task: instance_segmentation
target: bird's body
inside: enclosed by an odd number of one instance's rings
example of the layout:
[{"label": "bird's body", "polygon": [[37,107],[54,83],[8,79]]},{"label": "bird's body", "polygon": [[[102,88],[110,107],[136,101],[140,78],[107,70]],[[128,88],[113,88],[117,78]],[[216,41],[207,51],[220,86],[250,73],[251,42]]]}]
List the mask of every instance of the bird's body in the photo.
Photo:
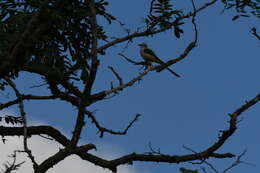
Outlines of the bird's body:
[{"label": "bird's body", "polygon": [[[140,54],[145,61],[146,62],[149,64],[152,64],[150,63],[154,62],[158,64],[163,64],[164,62],[158,58],[158,56],[150,49],[148,47],[145,43],[141,43],[140,45],[139,43],[140,49]],[[180,75],[179,75],[173,71],[169,68],[166,68],[167,70],[177,77],[180,77]]]}]

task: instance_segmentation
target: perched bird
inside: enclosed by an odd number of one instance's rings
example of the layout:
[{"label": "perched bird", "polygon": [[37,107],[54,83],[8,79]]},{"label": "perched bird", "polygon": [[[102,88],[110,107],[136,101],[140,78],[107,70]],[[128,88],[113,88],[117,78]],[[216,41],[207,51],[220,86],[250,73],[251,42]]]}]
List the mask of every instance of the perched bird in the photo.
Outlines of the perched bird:
[{"label": "perched bird", "polygon": [[[163,64],[164,62],[158,58],[156,54],[150,49],[148,48],[147,44],[143,43],[141,43],[140,45],[139,43],[140,49],[140,54],[145,61],[146,62],[150,64],[153,62],[160,64]],[[177,77],[180,77],[180,75],[176,73],[172,70],[170,68],[166,68],[167,70]]]}]

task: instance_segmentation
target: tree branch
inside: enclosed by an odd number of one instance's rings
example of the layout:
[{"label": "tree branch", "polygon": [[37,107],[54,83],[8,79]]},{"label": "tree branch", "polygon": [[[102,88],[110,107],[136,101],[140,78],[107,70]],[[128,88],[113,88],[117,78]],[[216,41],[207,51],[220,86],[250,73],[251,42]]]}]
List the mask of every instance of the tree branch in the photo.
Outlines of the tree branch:
[{"label": "tree branch", "polygon": [[108,161],[97,157],[92,155],[88,153],[86,155],[82,156],[82,158],[102,167],[110,169],[112,171],[116,172],[117,168],[117,166],[125,164],[131,164],[135,161],[157,162],[176,163],[191,161],[197,160],[206,159],[210,157],[218,158],[235,157],[233,156],[235,155],[226,153],[226,154],[220,156],[220,155],[215,153],[226,141],[236,130],[237,129],[236,125],[239,115],[257,103],[260,99],[260,94],[258,94],[258,95],[247,102],[236,110],[231,114],[230,113],[229,129],[223,132],[222,134],[215,143],[203,151],[198,153],[186,155],[176,156],[178,155],[166,155],[138,154],[134,153],[127,155],[121,157],[113,160]]},{"label": "tree branch", "polygon": [[23,141],[24,151],[25,151],[32,162],[33,163],[33,167],[36,169],[38,166],[37,162],[35,161],[34,156],[33,156],[31,151],[28,147],[27,140],[28,136],[27,127],[27,120],[26,113],[25,113],[23,101],[22,96],[18,89],[16,87],[15,83],[10,79],[6,77],[3,78],[6,80],[6,81],[11,87],[14,90],[17,97],[19,101],[19,108],[20,112],[23,122]]},{"label": "tree branch", "polygon": [[139,81],[151,71],[156,69],[157,66],[149,66],[145,71],[139,74],[139,75],[128,82],[117,87],[113,88],[109,90],[105,90],[95,94],[91,95],[92,100],[101,100],[107,96],[114,93],[118,93],[118,92],[123,90],[124,89],[133,85],[137,82]]},{"label": "tree branch", "polygon": [[116,72],[112,66],[107,67],[110,69],[115,76],[119,82],[119,85],[122,85],[123,83],[122,77],[120,76],[118,72]]},{"label": "tree branch", "polygon": [[257,32],[256,28],[254,27],[249,31],[259,40],[260,40],[260,36]]},{"label": "tree branch", "polygon": [[133,124],[138,120],[141,115],[139,114],[138,113],[135,117],[128,125],[123,131],[116,131],[102,127],[96,119],[92,112],[86,111],[85,110],[85,114],[91,119],[92,123],[94,123],[97,129],[99,130],[100,134],[100,138],[102,138],[105,132],[116,135],[123,135],[127,134],[128,131]]},{"label": "tree branch", "polygon": [[149,36],[159,33],[163,32],[170,29],[175,25],[176,25],[176,21],[180,21],[184,19],[189,18],[200,12],[205,9],[214,4],[218,1],[217,0],[213,0],[207,3],[206,3],[199,8],[194,12],[189,12],[185,15],[179,17],[168,26],[162,29],[150,31],[148,30],[141,32],[135,32],[126,36],[116,39],[98,48],[97,51],[100,53],[104,52],[104,50],[110,47],[128,40],[132,40],[134,38]]},{"label": "tree branch", "polygon": [[[58,130],[50,126],[30,126],[28,127],[27,128],[27,133],[28,137],[32,136],[33,135],[41,135],[39,134],[47,135],[51,137],[56,141],[64,146],[70,145],[68,144],[70,143],[69,139],[65,136]],[[8,127],[0,126],[0,136],[22,136],[23,134],[23,127]]]},{"label": "tree branch", "polygon": [[96,14],[95,0],[91,0],[89,1],[90,7],[91,17],[90,15],[91,20],[92,41],[91,46],[92,44],[91,51],[91,63],[90,72],[86,79],[86,83],[84,89],[83,94],[80,98],[80,101],[78,113],[76,123],[73,131],[73,135],[71,140],[71,144],[72,146],[76,146],[79,140],[82,129],[85,124],[84,120],[85,116],[84,117],[85,103],[86,101],[88,96],[90,96],[95,79],[99,63],[97,55],[97,53],[98,27],[97,23]]},{"label": "tree branch", "polygon": [[[219,158],[229,158],[235,155],[227,153],[223,155],[215,153],[236,130],[237,118],[244,112],[257,103],[260,99],[260,93],[258,95],[247,102],[232,113],[230,114],[229,129],[222,132],[222,134],[215,143],[203,151],[198,153],[178,156],[179,155],[167,155],[163,154],[159,155],[147,154],[138,154],[134,153],[120,157],[116,159],[112,160],[106,160],[96,156],[89,153],[83,153],[77,152],[76,154],[80,156],[81,158],[101,167],[110,169],[111,171],[116,172],[117,170],[117,166],[125,164],[131,164],[135,161],[157,162],[176,163],[191,161],[197,160],[206,159],[210,157]],[[62,145],[66,146],[70,143],[68,139],[64,136],[57,130],[51,127],[47,126],[38,126],[34,127],[28,127],[28,135],[39,134],[46,134],[53,137],[57,141],[61,143]],[[23,135],[22,127],[6,127],[0,126],[0,135],[5,136]]]},{"label": "tree branch", "polygon": [[37,173],[44,173],[49,169],[58,163],[62,160],[69,156],[73,154],[80,153],[88,152],[88,151],[92,149],[96,149],[95,145],[91,144],[87,144],[82,146],[74,148],[70,148],[60,149],[61,150],[52,156],[48,157],[48,159],[44,160],[35,171]]},{"label": "tree branch", "polygon": [[0,104],[0,110],[2,110],[3,109],[19,103],[20,101],[27,100],[49,100],[58,98],[58,96],[36,96],[28,94],[29,95],[21,95],[21,97],[14,100],[10,101],[6,103]]}]

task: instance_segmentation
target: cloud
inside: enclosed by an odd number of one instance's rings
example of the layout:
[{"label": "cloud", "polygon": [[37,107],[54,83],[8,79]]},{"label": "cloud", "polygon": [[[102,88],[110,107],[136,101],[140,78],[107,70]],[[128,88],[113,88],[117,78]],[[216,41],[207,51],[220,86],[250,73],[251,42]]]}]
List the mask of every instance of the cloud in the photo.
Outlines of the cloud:
[{"label": "cloud", "polygon": [[[68,157],[47,171],[47,173],[67,172],[69,173],[73,172],[74,173],[90,172],[101,173],[111,173],[111,170],[101,168],[93,164],[86,161],[82,160],[76,155],[71,155],[73,156]],[[52,155],[59,151],[60,148],[64,148],[59,143],[43,138],[39,136],[34,136],[28,139],[28,145],[32,152],[35,157],[36,162],[40,163]],[[0,141],[0,152],[1,150],[0,159],[0,172],[5,169],[3,164],[7,162],[12,163],[12,158],[8,157],[12,154],[14,150],[18,150],[23,151],[23,137],[3,137],[6,139],[5,144]],[[96,147],[104,149],[97,150],[96,154],[101,157],[108,159],[116,158],[121,155],[120,147],[106,143],[98,143]],[[31,162],[28,158],[27,154],[23,153],[17,153],[17,157],[16,164],[25,161],[25,163],[16,171],[13,173],[32,173],[33,171]],[[119,166],[118,169],[118,173],[133,173],[138,172],[131,166]],[[9,110],[7,111],[0,111],[0,116],[3,117],[6,115],[11,115],[15,117],[16,113]],[[33,125],[41,125],[46,123],[36,121],[32,121],[28,124]],[[9,126],[13,126],[2,121],[0,125]]]},{"label": "cloud", "polygon": [[[76,155],[72,155],[50,169],[46,172],[49,173],[65,172],[72,173],[70,172],[77,173],[87,172],[104,173],[112,173],[108,169],[104,169],[82,160],[78,157]],[[41,137],[33,137],[28,139],[28,144],[34,155],[37,162],[40,163],[51,155],[55,153],[62,147],[57,143],[53,141],[48,140]],[[11,162],[13,160],[10,158],[8,158],[8,155],[12,154],[14,150],[22,150],[23,137],[4,137],[7,139],[5,143],[6,144],[0,143],[1,152],[0,159],[0,164],[2,169],[4,168],[3,164],[7,161]],[[18,153],[17,162],[15,163],[19,163],[25,160],[26,162],[22,166],[17,172],[22,173],[29,173],[33,172],[32,165],[30,161],[25,153]],[[134,173],[136,172],[133,168],[126,166],[120,166],[118,172],[121,173]],[[99,155],[103,155],[104,157],[114,155],[119,155],[113,150],[114,153],[99,153]]]}]

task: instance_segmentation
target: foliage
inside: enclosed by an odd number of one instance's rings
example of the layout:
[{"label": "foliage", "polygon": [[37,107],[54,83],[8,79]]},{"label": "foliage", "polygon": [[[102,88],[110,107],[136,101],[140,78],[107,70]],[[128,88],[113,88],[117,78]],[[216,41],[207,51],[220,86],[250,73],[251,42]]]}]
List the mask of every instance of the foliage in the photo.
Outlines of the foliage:
[{"label": "foliage", "polygon": [[[79,70],[81,77],[87,74],[89,69],[88,59],[92,56],[90,52],[91,47],[89,42],[94,38],[91,30],[94,26],[91,22],[91,17],[89,3],[86,1],[78,1],[62,0],[50,2],[48,3],[24,0],[15,1],[11,0],[5,0],[0,2],[1,9],[0,10],[0,36],[1,38],[0,43],[1,59],[3,59],[9,55],[14,45],[19,41],[17,38],[21,38],[28,25],[36,14],[40,12],[40,22],[34,24],[30,37],[34,44],[23,45],[25,49],[19,53],[19,57],[16,57],[14,64],[17,70],[11,75],[18,75],[18,71],[22,66],[27,65],[32,66],[36,64],[44,69],[48,71],[48,67],[51,67],[59,77],[67,80],[74,76],[75,80]],[[106,7],[109,3],[102,0],[96,2],[96,8],[97,14],[105,18],[110,23],[115,19],[112,15],[106,12]],[[103,30],[103,26],[98,26],[97,39],[106,40],[107,36]],[[23,40],[24,44],[31,41],[25,39]],[[38,31],[34,31],[35,27],[40,28]]]},{"label": "foliage", "polygon": [[7,85],[7,83],[1,79],[0,80],[0,90],[4,91],[2,90],[4,90],[6,85]]},{"label": "foliage", "polygon": [[[182,16],[182,11],[178,10],[174,10],[173,5],[172,5],[170,0],[153,0],[151,4],[150,11],[150,13],[145,20],[148,30],[153,30],[157,28],[158,27],[162,29],[163,28],[171,27],[173,26],[174,29],[174,33],[177,38],[180,38],[180,35],[184,33],[182,29],[181,30],[180,25],[184,24],[184,23],[177,21],[176,21],[173,20],[175,19]],[[174,21],[174,26],[172,23]]]},{"label": "foliage", "polygon": [[193,170],[187,169],[183,167],[182,167],[179,169],[181,173],[199,173],[199,171],[197,170]]},{"label": "foliage", "polygon": [[17,125],[18,124],[22,125],[23,123],[23,121],[21,117],[18,117],[10,115],[5,115],[4,117],[0,117],[0,122],[3,120],[5,120],[5,123],[8,124]]},{"label": "foliage", "polygon": [[228,9],[235,8],[235,9],[238,14],[239,15],[235,15],[232,20],[236,20],[241,17],[249,17],[250,15],[250,14],[259,18],[260,18],[260,0],[222,0],[222,1],[225,5],[225,7],[223,7],[227,10]]}]

